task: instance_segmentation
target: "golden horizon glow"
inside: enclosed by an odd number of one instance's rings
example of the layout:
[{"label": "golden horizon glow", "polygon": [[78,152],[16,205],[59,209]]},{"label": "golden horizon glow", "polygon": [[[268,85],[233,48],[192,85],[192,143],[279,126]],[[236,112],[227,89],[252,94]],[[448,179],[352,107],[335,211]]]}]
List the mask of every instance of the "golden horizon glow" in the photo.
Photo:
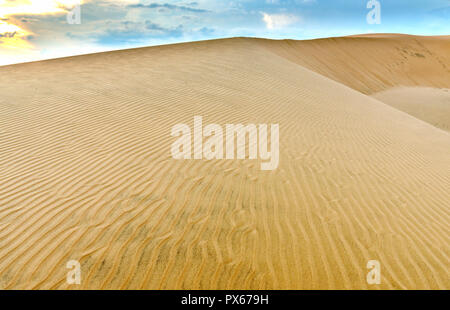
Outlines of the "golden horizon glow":
[{"label": "golden horizon glow", "polygon": [[16,51],[22,50],[23,51],[29,50],[34,48],[33,44],[28,41],[27,37],[34,34],[31,31],[20,25],[14,20],[14,16],[19,15],[40,15],[63,14],[67,12],[67,8],[72,7],[77,4],[81,4],[84,2],[80,0],[21,0],[13,2],[9,2],[5,0],[0,0],[0,40],[2,49],[12,49]]},{"label": "golden horizon glow", "polygon": [[76,4],[81,4],[84,2],[80,0],[26,0],[11,2],[4,0],[0,0],[0,17],[4,18],[8,16],[15,15],[28,14],[32,15],[36,14],[39,15],[43,15],[59,13],[64,13],[68,11],[65,8],[74,6]]},{"label": "golden horizon glow", "polygon": [[33,48],[33,45],[25,39],[28,36],[33,34],[27,30],[16,25],[0,20],[0,35],[2,35],[1,40],[2,44],[1,45],[2,48],[11,49],[29,49]]}]

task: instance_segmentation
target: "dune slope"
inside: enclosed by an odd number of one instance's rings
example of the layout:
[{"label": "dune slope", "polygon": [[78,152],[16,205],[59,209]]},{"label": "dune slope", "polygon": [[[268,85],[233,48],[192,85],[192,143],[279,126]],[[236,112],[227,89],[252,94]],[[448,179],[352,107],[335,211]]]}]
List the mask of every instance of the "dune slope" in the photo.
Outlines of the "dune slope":
[{"label": "dune slope", "polygon": [[[248,39],[231,39],[112,52],[4,67],[0,71],[0,289],[64,289],[69,288],[112,289],[448,289],[450,172],[450,135],[443,131],[278,55],[257,41]],[[280,165],[275,171],[261,171],[258,160],[173,160],[170,151],[172,126],[179,123],[191,124],[195,115],[202,115],[205,123],[278,123],[280,127]],[[82,265],[82,282],[80,286],[66,284],[66,262],[77,259]],[[381,285],[367,285],[368,260],[380,260],[382,280]]]},{"label": "dune slope", "polygon": [[391,106],[444,130],[448,129],[450,105],[448,101],[450,95],[446,91],[450,86],[450,36],[437,36],[431,37],[389,34],[369,34],[345,37],[329,38],[305,41],[281,40],[283,41],[257,40],[261,44],[276,54],[293,62],[339,82],[365,94],[371,95],[375,98]]},{"label": "dune slope", "polygon": [[450,131],[450,89],[447,88],[441,89],[425,87],[396,87],[371,95],[375,98],[415,117],[429,123],[438,128],[448,131]]},{"label": "dune slope", "polygon": [[366,94],[372,94],[398,86],[414,86],[440,88],[450,88],[450,36],[438,36],[430,37],[405,35],[381,34],[363,35],[302,41],[286,40],[279,41],[259,40],[259,42],[273,52],[291,61]]}]

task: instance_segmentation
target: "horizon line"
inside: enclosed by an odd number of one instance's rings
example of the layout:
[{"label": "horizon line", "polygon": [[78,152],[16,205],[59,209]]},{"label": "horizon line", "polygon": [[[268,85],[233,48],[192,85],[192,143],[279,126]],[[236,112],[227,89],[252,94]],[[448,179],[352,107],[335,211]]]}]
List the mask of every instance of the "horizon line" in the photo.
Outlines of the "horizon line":
[{"label": "horizon line", "polygon": [[171,43],[167,43],[151,45],[147,45],[125,48],[121,48],[106,50],[100,50],[96,52],[89,53],[71,54],[59,57],[45,58],[27,61],[10,63],[5,65],[0,64],[0,68],[17,65],[48,61],[57,60],[68,58],[106,53],[125,51],[147,48],[167,46],[176,45],[214,41],[236,39],[253,39],[277,41],[308,41],[323,40],[337,38],[349,38],[353,37],[355,38],[383,36],[402,36],[425,37],[445,37],[450,36],[450,34],[446,35],[422,35],[406,33],[391,33],[387,32],[375,33],[361,33],[348,35],[325,37],[320,37],[309,39],[271,38],[264,37],[242,36],[221,37],[210,39],[187,41],[183,41]]}]

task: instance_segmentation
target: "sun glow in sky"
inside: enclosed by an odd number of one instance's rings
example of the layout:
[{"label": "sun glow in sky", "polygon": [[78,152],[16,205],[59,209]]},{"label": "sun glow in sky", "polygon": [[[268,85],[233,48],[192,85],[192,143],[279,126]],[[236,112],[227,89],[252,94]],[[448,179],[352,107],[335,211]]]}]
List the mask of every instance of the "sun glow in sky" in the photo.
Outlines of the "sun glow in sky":
[{"label": "sun glow in sky", "polygon": [[[305,39],[366,33],[402,33],[422,35],[450,35],[450,0],[378,0],[381,4],[381,23],[377,25],[369,25],[366,21],[368,0],[83,0],[0,0],[0,65],[110,50],[171,43],[239,36],[260,37],[278,39]],[[81,24],[68,24],[66,17],[76,4],[81,4]]]},{"label": "sun glow in sky", "polygon": [[19,50],[30,49],[33,47],[28,41],[22,38],[32,34],[25,29],[23,29],[16,25],[8,23],[9,22],[0,20],[0,32],[2,40],[2,46],[1,44],[2,49],[10,49]]},{"label": "sun glow in sky", "polygon": [[26,16],[28,17],[61,14],[67,14],[67,10],[78,3],[82,4],[81,0],[19,0],[15,1],[7,0],[0,0],[0,65],[6,63],[14,63],[16,59],[24,58],[25,60],[29,58],[34,59],[39,50],[28,40],[35,35],[31,30],[27,29],[26,23],[26,19],[16,18]]},{"label": "sun glow in sky", "polygon": [[16,1],[0,0],[1,14],[4,16],[18,14],[43,14],[60,13],[65,11],[64,7],[72,6],[80,2],[77,0],[19,0]]}]

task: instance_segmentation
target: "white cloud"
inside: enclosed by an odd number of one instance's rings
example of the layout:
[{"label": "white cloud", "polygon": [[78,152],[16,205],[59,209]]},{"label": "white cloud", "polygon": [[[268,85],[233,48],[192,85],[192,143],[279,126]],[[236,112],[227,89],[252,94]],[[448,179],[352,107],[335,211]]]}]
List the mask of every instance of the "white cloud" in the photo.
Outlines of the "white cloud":
[{"label": "white cloud", "polygon": [[260,13],[263,15],[263,21],[265,22],[267,29],[273,29],[282,28],[298,22],[301,20],[298,16],[287,14],[270,14],[263,12]]}]

